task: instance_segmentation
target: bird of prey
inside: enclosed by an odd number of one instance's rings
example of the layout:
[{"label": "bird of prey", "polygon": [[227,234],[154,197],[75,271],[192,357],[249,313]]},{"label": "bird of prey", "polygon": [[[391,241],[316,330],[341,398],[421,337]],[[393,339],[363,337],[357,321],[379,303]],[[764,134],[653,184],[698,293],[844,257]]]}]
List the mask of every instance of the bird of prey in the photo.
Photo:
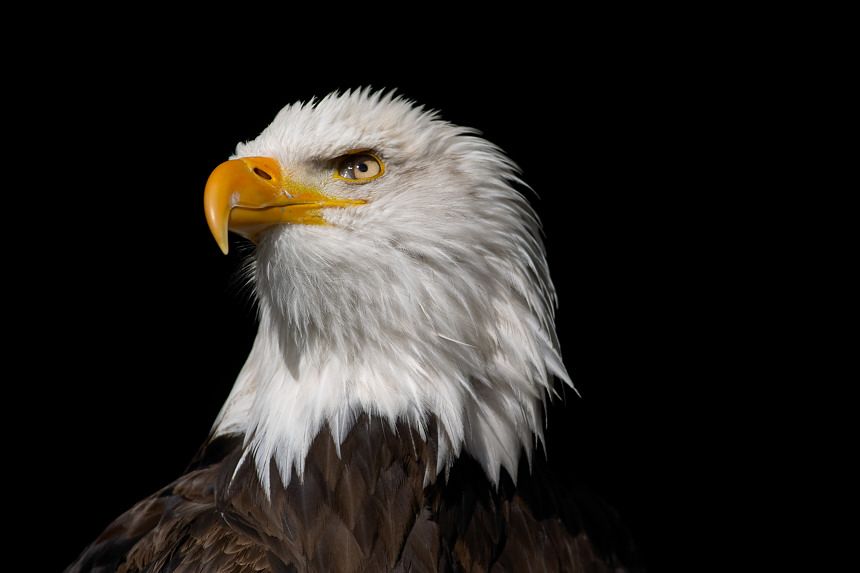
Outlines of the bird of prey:
[{"label": "bird of prey", "polygon": [[554,322],[556,295],[550,279],[537,216],[518,189],[525,186],[514,163],[473,129],[459,127],[395,93],[360,88],[285,107],[256,139],[238,145],[234,156],[214,169],[204,189],[205,216],[218,246],[227,253],[229,231],[255,243],[244,270],[256,296],[259,327],[253,347],[206,441],[181,477],[120,515],[80,556],[67,571],[489,572],[622,571],[637,567],[634,549],[614,511],[590,495],[562,491],[548,468],[542,447],[546,402],[572,383],[561,358]]}]

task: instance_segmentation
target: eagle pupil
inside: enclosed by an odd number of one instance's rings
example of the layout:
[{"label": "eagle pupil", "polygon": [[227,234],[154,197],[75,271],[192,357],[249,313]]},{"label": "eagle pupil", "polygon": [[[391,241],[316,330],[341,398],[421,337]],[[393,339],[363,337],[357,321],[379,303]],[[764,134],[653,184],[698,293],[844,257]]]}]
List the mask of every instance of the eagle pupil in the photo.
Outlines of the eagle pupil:
[{"label": "eagle pupil", "polygon": [[357,166],[358,170],[362,172],[366,172],[368,171],[368,167],[366,163],[362,163]]}]

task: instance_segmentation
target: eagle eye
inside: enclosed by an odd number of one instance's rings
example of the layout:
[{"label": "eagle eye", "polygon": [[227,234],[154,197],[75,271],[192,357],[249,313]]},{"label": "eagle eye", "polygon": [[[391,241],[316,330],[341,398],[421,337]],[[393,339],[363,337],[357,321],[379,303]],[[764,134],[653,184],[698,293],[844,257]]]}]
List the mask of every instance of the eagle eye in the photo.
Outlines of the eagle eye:
[{"label": "eagle eye", "polygon": [[366,181],[381,176],[384,172],[384,167],[380,159],[371,153],[365,152],[358,152],[350,154],[344,155],[337,160],[337,169],[336,176],[349,181],[360,182]]}]

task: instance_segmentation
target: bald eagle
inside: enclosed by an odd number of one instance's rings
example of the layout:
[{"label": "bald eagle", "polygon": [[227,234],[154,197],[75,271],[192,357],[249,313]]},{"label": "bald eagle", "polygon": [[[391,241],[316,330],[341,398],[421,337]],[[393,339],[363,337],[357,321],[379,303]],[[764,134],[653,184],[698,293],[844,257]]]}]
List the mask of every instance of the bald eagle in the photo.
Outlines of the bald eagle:
[{"label": "bald eagle", "polygon": [[589,495],[558,489],[542,452],[545,404],[572,382],[561,359],[554,323],[555,297],[535,212],[517,188],[524,186],[515,164],[474,130],[457,126],[394,93],[362,89],[286,106],[256,139],[238,145],[234,156],[214,169],[204,189],[204,213],[217,244],[226,254],[230,231],[256,244],[244,269],[254,290],[260,324],[253,347],[205,442],[182,476],[121,515],[69,566],[68,571],[292,571],[296,572],[469,571],[599,571],[636,569],[633,545],[613,511]]}]

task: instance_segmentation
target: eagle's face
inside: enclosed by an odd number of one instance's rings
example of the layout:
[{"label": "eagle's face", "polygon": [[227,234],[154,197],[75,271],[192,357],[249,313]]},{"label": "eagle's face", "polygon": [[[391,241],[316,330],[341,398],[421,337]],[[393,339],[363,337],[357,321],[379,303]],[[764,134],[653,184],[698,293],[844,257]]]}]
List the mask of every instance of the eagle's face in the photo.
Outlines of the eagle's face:
[{"label": "eagle's face", "polygon": [[[260,307],[261,327],[282,360],[284,375],[294,381],[313,378],[313,386],[329,392],[319,407],[324,422],[339,408],[368,409],[392,418],[419,419],[428,414],[440,416],[455,450],[473,439],[476,449],[489,449],[481,442],[483,434],[498,433],[491,440],[506,443],[496,449],[519,449],[509,442],[530,444],[532,432],[540,433],[540,404],[555,375],[569,382],[556,347],[553,320],[554,297],[534,212],[513,186],[518,181],[514,165],[492,144],[394,96],[362,91],[329,96],[314,104],[287,106],[255,140],[239,145],[234,159],[218,167],[207,185],[205,200],[210,228],[225,252],[227,229],[252,239],[257,245],[251,268]],[[515,452],[485,452],[486,466],[512,465]]]},{"label": "eagle's face", "polygon": [[[226,170],[228,195],[219,197],[221,213],[229,205],[229,219],[218,224],[254,240],[258,244],[256,278],[258,293],[283,318],[300,326],[336,322],[365,331],[370,324],[387,321],[384,327],[398,329],[397,322],[407,322],[473,345],[482,329],[470,328],[471,332],[451,331],[450,322],[456,316],[470,316],[472,321],[494,314],[487,306],[505,289],[538,305],[542,312],[550,312],[551,295],[534,215],[523,198],[509,184],[516,179],[513,165],[493,146],[464,129],[446,123],[402,100],[360,93],[325,99],[313,106],[296,105],[285,108],[258,138],[238,146],[235,160],[218,169]],[[359,312],[359,316],[344,318],[345,308]],[[441,317],[432,307],[445,304]],[[383,320],[393,306],[396,315]]]}]

